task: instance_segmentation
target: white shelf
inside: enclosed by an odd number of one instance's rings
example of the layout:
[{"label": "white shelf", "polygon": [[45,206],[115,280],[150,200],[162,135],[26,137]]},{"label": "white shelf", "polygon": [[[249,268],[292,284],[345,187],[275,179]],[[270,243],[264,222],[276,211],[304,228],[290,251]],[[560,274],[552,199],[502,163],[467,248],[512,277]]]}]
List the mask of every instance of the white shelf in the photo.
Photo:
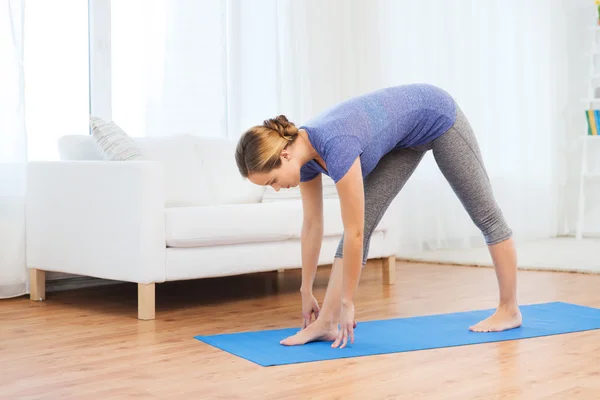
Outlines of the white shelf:
[{"label": "white shelf", "polygon": [[[587,204],[586,199],[586,180],[600,178],[600,169],[594,167],[592,171],[587,171],[590,147],[592,142],[600,142],[600,136],[596,135],[589,135],[587,129],[580,134],[579,139],[587,138],[592,140],[577,140],[581,146],[581,163],[578,201],[577,214],[577,223],[576,238],[581,239],[585,230],[585,223],[584,212]],[[597,67],[600,60],[600,44],[598,34],[600,31],[600,24],[596,24],[587,27],[593,32],[591,45],[588,52],[586,52],[590,65],[589,76],[589,84],[587,96],[581,99],[583,103],[587,104],[586,108],[597,108],[596,104],[600,104],[600,98],[595,98],[593,92],[596,88],[595,82],[600,79],[600,74],[596,73]]]},{"label": "white shelf", "polygon": [[585,98],[581,99],[581,102],[588,103],[600,103],[600,98]]}]

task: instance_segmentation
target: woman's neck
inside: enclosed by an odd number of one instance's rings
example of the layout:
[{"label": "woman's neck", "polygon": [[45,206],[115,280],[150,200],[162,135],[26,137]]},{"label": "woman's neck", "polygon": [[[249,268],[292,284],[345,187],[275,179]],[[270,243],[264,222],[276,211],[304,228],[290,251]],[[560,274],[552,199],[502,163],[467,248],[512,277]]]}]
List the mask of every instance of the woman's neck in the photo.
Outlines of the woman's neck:
[{"label": "woman's neck", "polygon": [[307,133],[304,129],[300,129],[298,133],[299,137],[296,143],[298,145],[297,150],[299,152],[298,156],[300,160],[302,165],[314,159],[320,159],[318,152],[314,148],[311,143]]}]

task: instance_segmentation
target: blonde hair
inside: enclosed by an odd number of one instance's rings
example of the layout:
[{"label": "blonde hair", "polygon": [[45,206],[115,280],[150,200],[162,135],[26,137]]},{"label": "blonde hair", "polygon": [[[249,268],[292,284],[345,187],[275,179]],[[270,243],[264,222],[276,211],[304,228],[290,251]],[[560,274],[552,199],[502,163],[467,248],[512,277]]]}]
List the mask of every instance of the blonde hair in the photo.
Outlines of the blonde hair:
[{"label": "blonde hair", "polygon": [[236,151],[236,162],[241,175],[246,178],[252,173],[266,173],[281,166],[280,154],[287,146],[292,144],[298,136],[298,130],[294,124],[289,121],[284,115],[280,115],[275,118],[265,120],[262,125],[252,127],[243,134],[239,140]]}]

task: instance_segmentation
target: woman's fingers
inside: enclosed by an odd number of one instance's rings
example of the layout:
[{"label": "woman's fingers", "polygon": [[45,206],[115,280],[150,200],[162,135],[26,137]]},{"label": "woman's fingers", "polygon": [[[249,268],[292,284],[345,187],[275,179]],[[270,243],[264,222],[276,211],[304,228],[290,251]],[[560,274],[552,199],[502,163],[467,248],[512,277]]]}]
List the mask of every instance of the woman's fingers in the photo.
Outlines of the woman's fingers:
[{"label": "woman's fingers", "polygon": [[354,334],[352,325],[344,325],[341,326],[336,339],[332,345],[333,348],[344,348],[348,345],[348,339],[352,345],[354,342]]},{"label": "woman's fingers", "polygon": [[311,317],[312,313],[307,313],[309,314],[303,314],[303,329],[310,325],[311,321]]},{"label": "woman's fingers", "polygon": [[341,328],[338,333],[338,335],[336,339],[332,345],[333,348],[337,348],[341,342],[342,334],[343,327],[339,327]]},{"label": "woman's fingers", "polygon": [[348,335],[348,327],[346,326],[344,326],[342,330],[343,330],[342,343],[341,347],[339,348],[345,348],[347,343]]}]

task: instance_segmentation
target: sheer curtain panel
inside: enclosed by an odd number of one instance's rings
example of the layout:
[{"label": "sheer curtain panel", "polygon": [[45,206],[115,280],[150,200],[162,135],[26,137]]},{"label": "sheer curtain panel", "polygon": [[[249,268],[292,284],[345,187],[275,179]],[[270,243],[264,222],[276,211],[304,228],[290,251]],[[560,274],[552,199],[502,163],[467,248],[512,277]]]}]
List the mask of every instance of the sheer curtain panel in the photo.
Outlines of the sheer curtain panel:
[{"label": "sheer curtain panel", "polygon": [[27,279],[25,255],[25,205],[27,146],[24,111],[23,36],[24,0],[0,0],[0,7],[0,298],[5,298],[19,296],[27,292]]}]

